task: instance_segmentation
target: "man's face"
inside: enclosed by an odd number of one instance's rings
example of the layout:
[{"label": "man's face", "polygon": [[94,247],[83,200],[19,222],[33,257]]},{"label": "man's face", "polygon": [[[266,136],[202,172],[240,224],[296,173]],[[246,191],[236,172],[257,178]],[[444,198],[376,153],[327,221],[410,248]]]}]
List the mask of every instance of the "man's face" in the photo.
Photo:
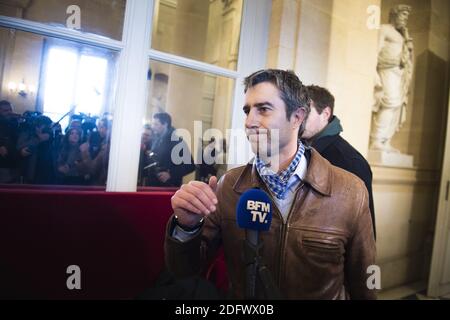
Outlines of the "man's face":
[{"label": "man's face", "polygon": [[143,144],[147,144],[151,141],[152,137],[152,131],[147,129],[145,129],[142,135],[142,142]]},{"label": "man's face", "polygon": [[[264,82],[248,89],[246,96],[246,102],[243,109],[246,116],[245,126],[248,139],[251,144],[254,153],[260,155],[274,156],[294,139],[296,141],[299,127],[304,118],[304,111],[296,111],[300,115],[300,119],[293,114],[290,120],[287,120],[286,110],[286,106],[283,100],[281,99],[279,90],[272,83]],[[271,130],[277,130],[279,140],[275,141],[276,137],[272,134]]]},{"label": "man's face", "polygon": [[405,10],[399,12],[395,19],[395,27],[398,29],[405,28],[407,24],[409,16],[409,12]]},{"label": "man's face", "polygon": [[162,135],[165,131],[167,127],[167,125],[161,123],[159,119],[153,119],[152,122],[152,130],[158,135]]},{"label": "man's face", "polygon": [[308,117],[306,124],[304,133],[302,134],[302,138],[307,140],[311,139],[319,133],[329,124],[330,111],[329,107],[325,108],[321,114],[319,114],[314,104],[315,103],[311,103],[311,111]]},{"label": "man's face", "polygon": [[7,118],[12,114],[12,108],[10,106],[6,105],[2,105],[1,107],[0,105],[0,117]]},{"label": "man's face", "polygon": [[109,133],[108,127],[106,126],[104,122],[100,122],[98,128],[98,132],[101,137],[102,139],[103,137],[103,139],[107,137]]}]

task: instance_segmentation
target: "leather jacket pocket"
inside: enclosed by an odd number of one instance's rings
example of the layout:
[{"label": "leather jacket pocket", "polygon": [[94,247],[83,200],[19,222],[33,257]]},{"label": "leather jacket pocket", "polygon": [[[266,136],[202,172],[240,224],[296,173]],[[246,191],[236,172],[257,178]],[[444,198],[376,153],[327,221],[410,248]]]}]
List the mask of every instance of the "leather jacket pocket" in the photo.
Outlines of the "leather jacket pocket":
[{"label": "leather jacket pocket", "polygon": [[302,249],[308,257],[315,261],[329,263],[334,263],[338,264],[342,262],[343,258],[343,246],[342,242],[338,239],[334,239],[329,237],[321,237],[318,235],[304,235],[301,239],[301,245]]}]

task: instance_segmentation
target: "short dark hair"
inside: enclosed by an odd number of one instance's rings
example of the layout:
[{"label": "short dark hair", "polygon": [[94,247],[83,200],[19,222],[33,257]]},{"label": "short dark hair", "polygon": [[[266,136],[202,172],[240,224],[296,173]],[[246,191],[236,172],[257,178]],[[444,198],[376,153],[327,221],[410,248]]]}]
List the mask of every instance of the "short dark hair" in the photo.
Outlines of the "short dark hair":
[{"label": "short dark hair", "polygon": [[35,127],[38,128],[43,126],[45,127],[49,127],[53,124],[52,120],[48,117],[43,115],[40,115],[36,118],[35,123]]},{"label": "short dark hair", "polygon": [[289,120],[295,111],[300,108],[304,108],[306,112],[306,118],[308,116],[310,111],[309,102],[306,89],[300,80],[294,72],[289,70],[287,71],[276,69],[267,69],[265,70],[261,70],[252,74],[244,80],[245,89],[245,93],[252,87],[264,82],[269,82],[276,86],[280,92],[280,97],[284,102],[286,106],[286,111],[287,119]]},{"label": "short dark hair", "polygon": [[313,103],[312,105],[320,115],[327,106],[331,109],[331,113],[329,121],[332,121],[334,110],[335,97],[325,88],[315,85],[311,85],[307,87],[309,97]]},{"label": "short dark hair", "polygon": [[168,129],[172,127],[172,120],[171,116],[167,113],[158,113],[154,115],[153,118],[159,120],[162,125],[166,124]]}]

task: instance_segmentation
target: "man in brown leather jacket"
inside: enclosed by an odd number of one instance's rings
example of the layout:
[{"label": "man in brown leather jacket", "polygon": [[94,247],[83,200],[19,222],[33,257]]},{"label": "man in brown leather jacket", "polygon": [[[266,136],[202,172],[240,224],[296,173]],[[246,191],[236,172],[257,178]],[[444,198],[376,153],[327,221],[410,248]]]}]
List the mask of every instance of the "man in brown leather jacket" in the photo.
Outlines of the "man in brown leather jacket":
[{"label": "man in brown leather jacket", "polygon": [[[354,175],[332,165],[313,149],[306,148],[298,141],[299,131],[304,130],[305,122],[310,110],[309,101],[305,87],[293,72],[278,70],[262,70],[245,79],[246,103],[244,107],[246,132],[256,156],[255,160],[245,166],[231,170],[218,182],[212,177],[209,183],[193,182],[183,186],[172,198],[174,216],[168,221],[165,248],[166,263],[170,271],[179,277],[199,274],[213,257],[218,248],[223,244],[233,297],[239,299],[245,296],[245,263],[243,259],[243,242],[246,237],[245,230],[239,228],[236,221],[236,204],[243,193],[252,188],[260,188],[270,195],[274,208],[270,231],[261,233],[260,238],[264,244],[262,258],[283,298],[290,299],[375,299],[375,292],[367,287],[368,267],[375,263],[375,244],[368,202],[368,194],[363,182]],[[261,136],[267,130],[278,130],[278,150],[273,151],[270,133],[264,140]],[[278,158],[279,168],[271,160]],[[265,148],[262,141],[267,141]]]}]

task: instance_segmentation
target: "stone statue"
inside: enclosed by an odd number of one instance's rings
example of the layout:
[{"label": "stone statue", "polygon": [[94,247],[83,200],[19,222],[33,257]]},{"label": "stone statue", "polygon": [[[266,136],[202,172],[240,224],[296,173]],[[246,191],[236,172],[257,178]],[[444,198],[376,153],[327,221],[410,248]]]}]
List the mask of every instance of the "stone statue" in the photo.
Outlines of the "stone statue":
[{"label": "stone statue", "polygon": [[377,83],[375,87],[375,103],[373,107],[373,118],[370,139],[370,149],[390,153],[399,151],[393,148],[390,143],[393,136],[399,130],[406,119],[406,109],[413,69],[413,45],[406,26],[411,10],[411,6],[399,4],[390,10],[389,24],[383,24],[380,28],[380,35],[378,53],[377,76]]}]

